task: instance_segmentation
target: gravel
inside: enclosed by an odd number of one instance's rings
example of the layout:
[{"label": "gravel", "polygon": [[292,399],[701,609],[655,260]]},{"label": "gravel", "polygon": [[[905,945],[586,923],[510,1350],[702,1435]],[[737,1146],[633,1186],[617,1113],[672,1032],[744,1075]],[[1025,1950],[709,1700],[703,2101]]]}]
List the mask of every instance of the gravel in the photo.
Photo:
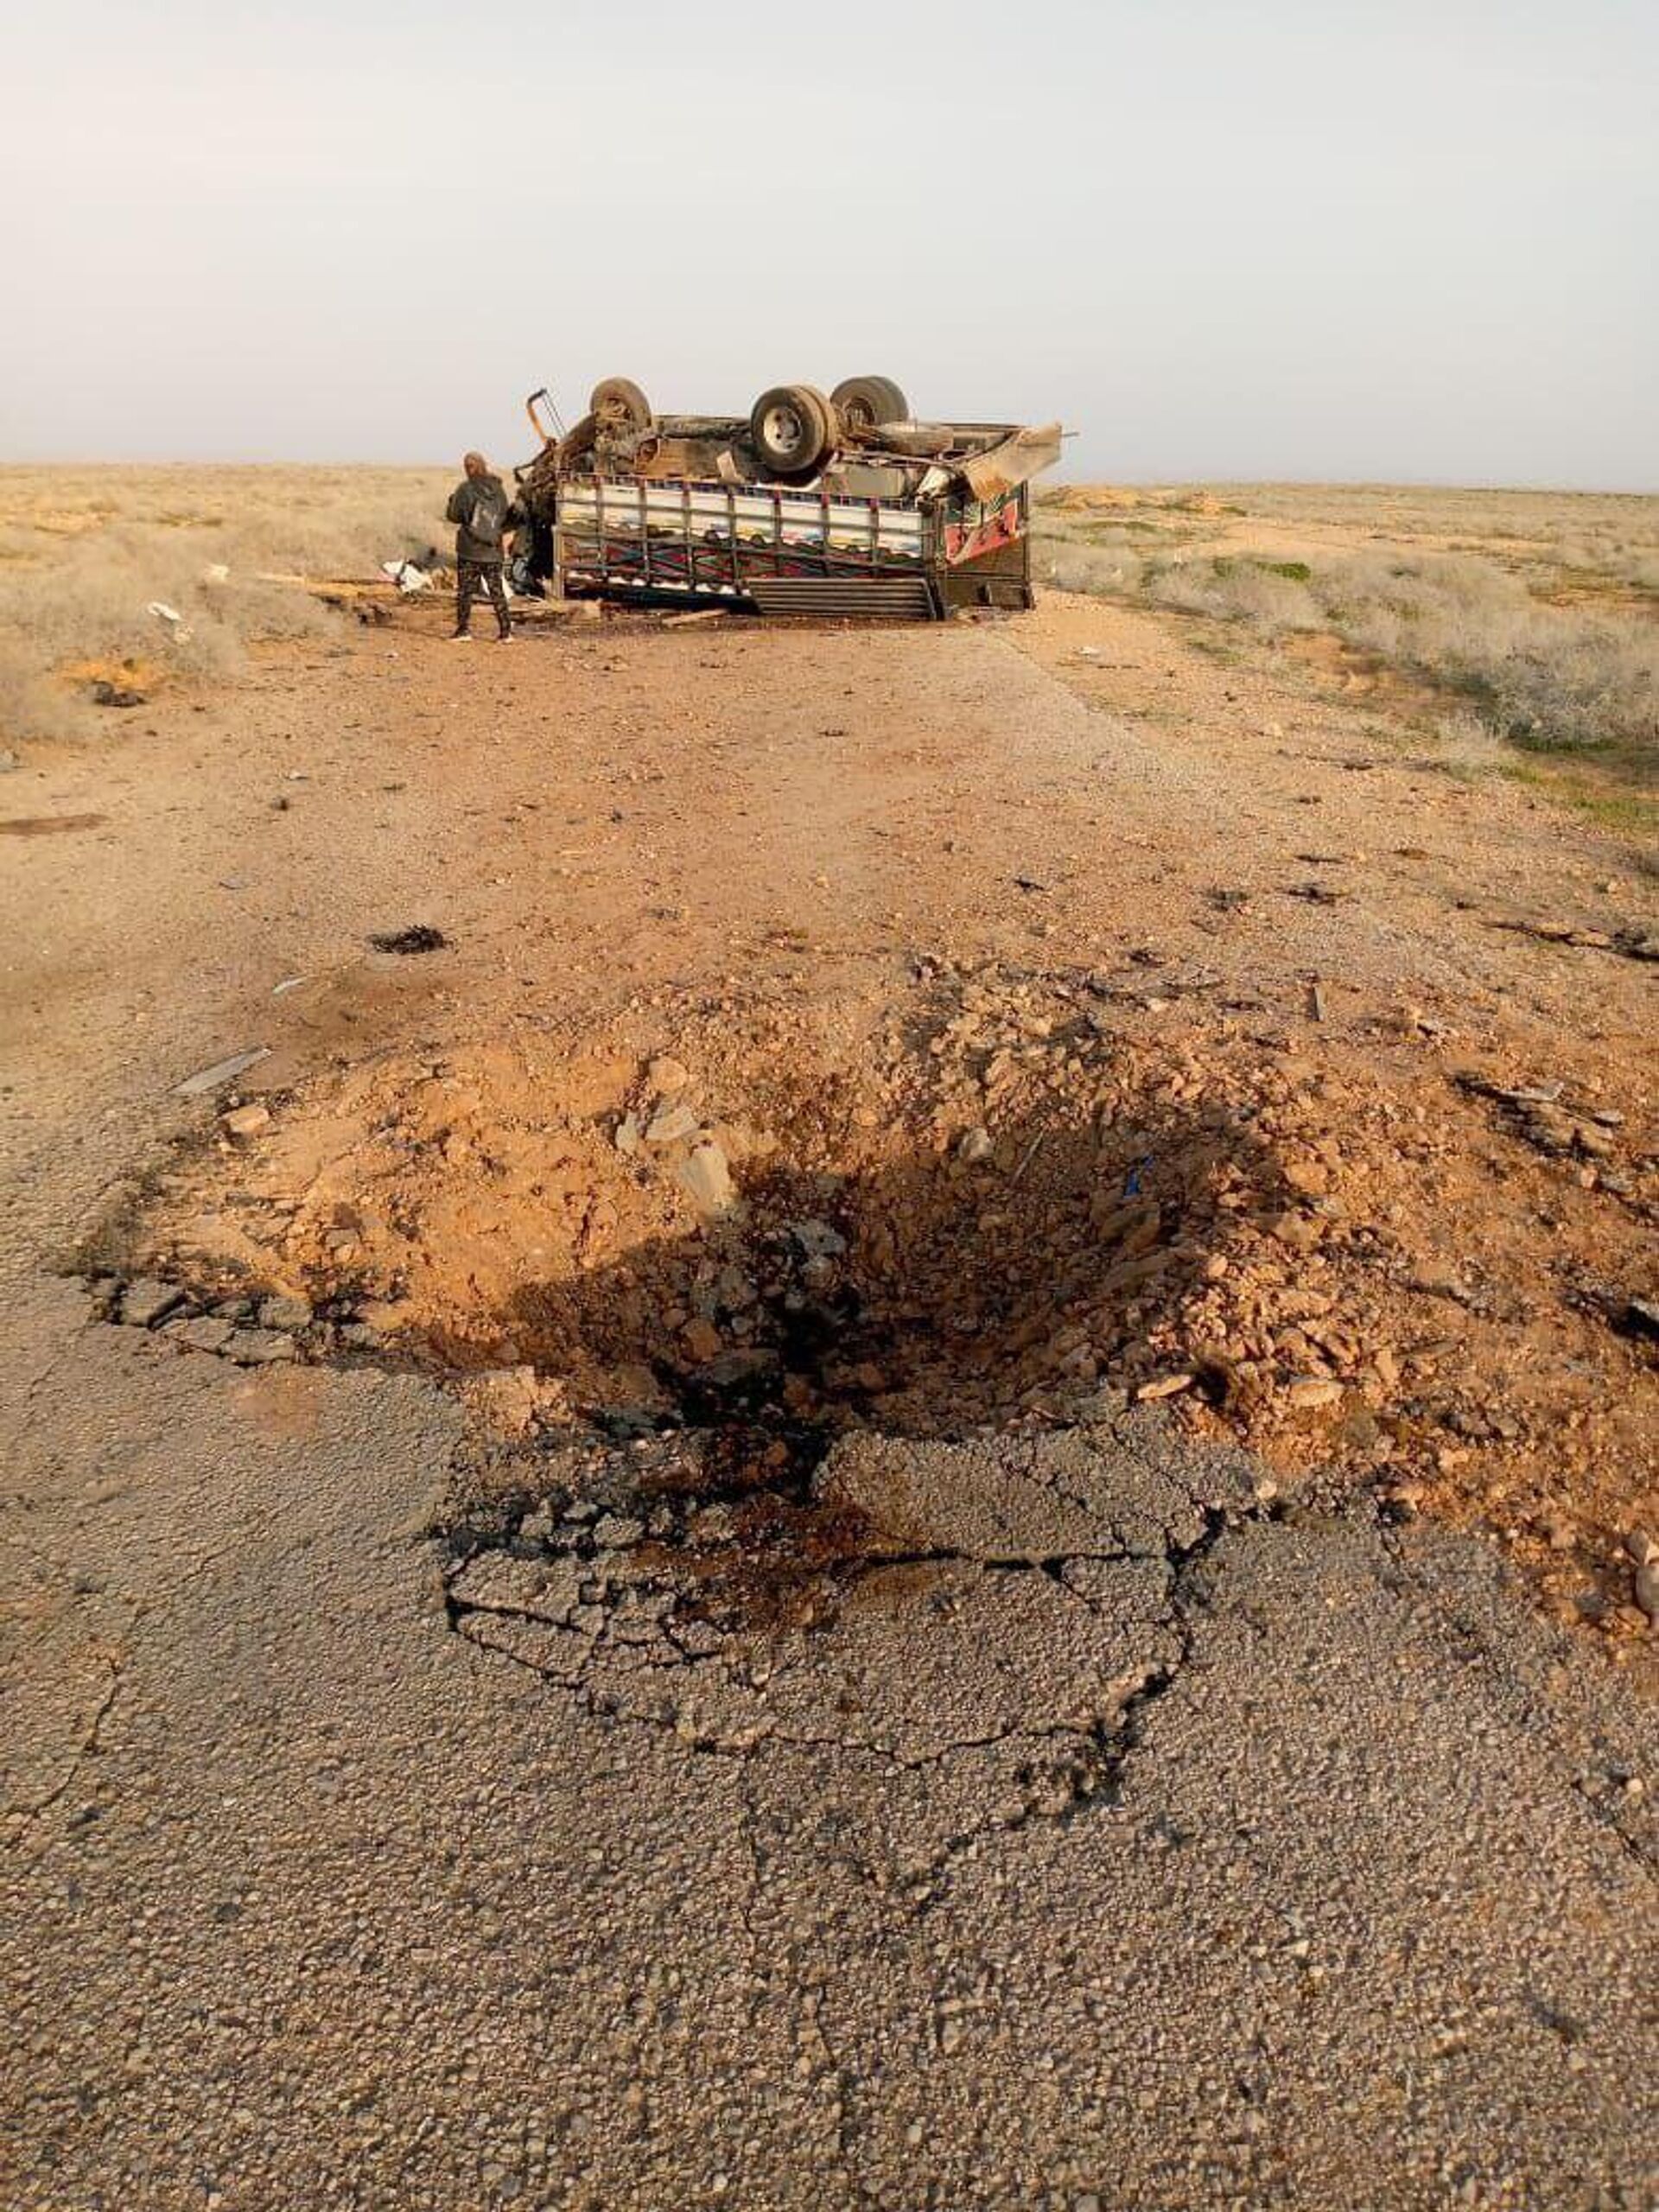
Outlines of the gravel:
[{"label": "gravel", "polygon": [[[39,1385],[27,1429],[3,1439],[35,1505],[32,1546],[15,1569],[13,1830],[1,1949],[9,2008],[10,2205],[295,2203],[640,2202],[1236,2205],[1642,2202],[1649,2183],[1630,2097],[1656,2062],[1641,1928],[1652,1913],[1651,1719],[1610,1669],[1534,1621],[1486,1550],[1444,1534],[1263,1510],[1245,1460],[1197,1465],[1146,1414],[1071,1440],[947,1447],[857,1438],[825,1463],[821,1491],[893,1524],[894,1554],[827,1636],[715,1636],[663,1663],[661,1616],[618,1549],[604,1595],[540,1632],[579,1651],[619,1636],[606,1696],[453,1632],[424,1526],[459,1438],[455,1407],[426,1383],[359,1370],[244,1376],[223,1362],[130,1356],[130,1332],[92,1326],[51,1367],[83,1307],[53,1285],[8,1316]],[[537,1524],[639,1547],[630,1451],[601,1461],[612,1491]],[[1112,1717],[1082,1774],[1046,1771],[1096,1700]],[[122,1480],[87,1503],[119,1387]],[[549,1467],[535,1452],[499,1470],[509,1487]]]}]

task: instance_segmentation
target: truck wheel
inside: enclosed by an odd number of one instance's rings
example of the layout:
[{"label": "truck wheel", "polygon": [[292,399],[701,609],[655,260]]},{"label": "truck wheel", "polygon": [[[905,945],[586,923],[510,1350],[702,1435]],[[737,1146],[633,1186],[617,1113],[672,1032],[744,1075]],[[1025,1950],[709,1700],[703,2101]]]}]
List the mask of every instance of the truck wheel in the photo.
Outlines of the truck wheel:
[{"label": "truck wheel", "polygon": [[632,430],[649,429],[652,419],[651,407],[640,386],[625,378],[610,378],[597,384],[589,397],[592,414],[602,422],[612,418]]},{"label": "truck wheel", "polygon": [[910,419],[909,404],[902,390],[891,379],[876,375],[849,378],[836,386],[831,395],[832,403],[849,429],[864,429]]},{"label": "truck wheel", "polygon": [[830,402],[813,387],[799,385],[772,388],[754,403],[749,420],[751,439],[763,466],[773,475],[808,479],[833,450],[839,435],[840,423]]}]

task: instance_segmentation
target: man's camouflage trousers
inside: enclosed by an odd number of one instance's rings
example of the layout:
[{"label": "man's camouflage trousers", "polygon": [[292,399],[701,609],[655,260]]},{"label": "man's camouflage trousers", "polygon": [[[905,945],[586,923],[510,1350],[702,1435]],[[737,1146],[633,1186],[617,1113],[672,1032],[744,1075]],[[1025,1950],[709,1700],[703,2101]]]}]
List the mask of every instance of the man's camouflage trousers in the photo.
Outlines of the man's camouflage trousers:
[{"label": "man's camouflage trousers", "polygon": [[495,611],[501,636],[509,635],[511,625],[501,562],[460,561],[457,566],[456,629],[458,634],[468,632],[474,602],[480,592],[486,594]]}]

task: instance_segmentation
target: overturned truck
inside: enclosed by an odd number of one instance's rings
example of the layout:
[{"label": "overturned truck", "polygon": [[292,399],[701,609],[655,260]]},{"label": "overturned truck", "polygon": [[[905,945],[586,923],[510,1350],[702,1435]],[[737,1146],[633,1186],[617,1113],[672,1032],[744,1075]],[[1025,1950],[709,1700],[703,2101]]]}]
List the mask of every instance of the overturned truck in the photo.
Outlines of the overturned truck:
[{"label": "overturned truck", "polygon": [[542,450],[516,474],[529,531],[521,577],[532,589],[556,582],[564,594],[654,604],[729,606],[766,613],[942,619],[957,607],[1030,606],[1029,479],[1058,458],[1060,427],[914,421],[902,391],[887,378],[861,376],[823,392],[806,385],[778,385],[760,395],[746,418],[657,415],[632,381],[610,378],[594,388],[588,413],[560,436],[538,415],[545,391],[525,403]]}]

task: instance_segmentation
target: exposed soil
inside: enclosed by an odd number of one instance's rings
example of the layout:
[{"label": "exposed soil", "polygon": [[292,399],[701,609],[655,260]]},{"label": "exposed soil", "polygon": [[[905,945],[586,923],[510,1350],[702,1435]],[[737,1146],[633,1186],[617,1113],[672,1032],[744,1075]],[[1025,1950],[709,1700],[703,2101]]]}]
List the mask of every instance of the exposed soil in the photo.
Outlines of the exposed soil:
[{"label": "exposed soil", "polygon": [[[267,1297],[289,1301],[288,1351],[404,1362],[454,1377],[498,1426],[528,1434],[750,1420],[825,1438],[857,1427],[918,1437],[1065,1424],[1123,1397],[1158,1399],[1195,1434],[1245,1440],[1289,1484],[1328,1493],[1371,1484],[1397,1504],[1485,1526],[1526,1559],[1552,1605],[1622,1643],[1643,1637],[1628,1545],[1653,1521],[1654,1349],[1631,1308],[1655,1290],[1649,965],[1617,950],[1650,940],[1652,897],[1629,849],[1525,796],[1441,777],[1363,710],[1206,659],[1169,621],[1075,599],[976,633],[727,627],[675,634],[645,620],[548,620],[513,658],[444,658],[437,607],[389,607],[399,641],[274,659],[263,690],[236,696],[238,738],[207,791],[191,768],[189,705],[169,708],[175,748],[145,757],[31,762],[62,813],[95,789],[116,827],[81,902],[90,960],[146,860],[125,838],[134,815],[190,790],[208,880],[264,908],[267,973],[209,1046],[273,1045],[213,1125],[181,1124],[174,1159],[82,1233],[78,1266],[182,1286],[162,1336],[238,1357]],[[321,880],[341,910],[300,927]],[[215,1055],[180,1045],[177,1075]]]},{"label": "exposed soil", "polygon": [[[1113,1391],[1160,1400],[1198,1433],[1245,1440],[1291,1482],[1380,1483],[1394,1500],[1491,1520],[1565,1602],[1592,1566],[1610,1594],[1623,1583],[1622,1518],[1651,1466],[1653,1346],[1618,1325],[1652,1248],[1653,1139],[1580,1084],[1548,1101],[1507,1101],[1489,1049],[1447,1048],[1435,1017],[1350,1012],[1340,1045],[1309,1018],[1280,1029],[1226,996],[1216,970],[1128,962],[1107,969],[931,971],[878,1007],[862,996],[818,1008],[810,1044],[788,1000],[658,1008],[675,1056],[629,1053],[626,1031],[474,1047],[415,1063],[395,1052],[290,1096],[247,1148],[188,1161],[162,1184],[131,1266],[190,1284],[200,1300],[289,1292],[332,1324],[316,1348],[368,1350],[467,1380],[475,1402],[508,1428],[658,1428],[765,1419],[831,1433],[862,1426],[918,1438],[1077,1421]],[[1646,1624],[1610,1596],[1608,1625],[1637,1635]]]}]

